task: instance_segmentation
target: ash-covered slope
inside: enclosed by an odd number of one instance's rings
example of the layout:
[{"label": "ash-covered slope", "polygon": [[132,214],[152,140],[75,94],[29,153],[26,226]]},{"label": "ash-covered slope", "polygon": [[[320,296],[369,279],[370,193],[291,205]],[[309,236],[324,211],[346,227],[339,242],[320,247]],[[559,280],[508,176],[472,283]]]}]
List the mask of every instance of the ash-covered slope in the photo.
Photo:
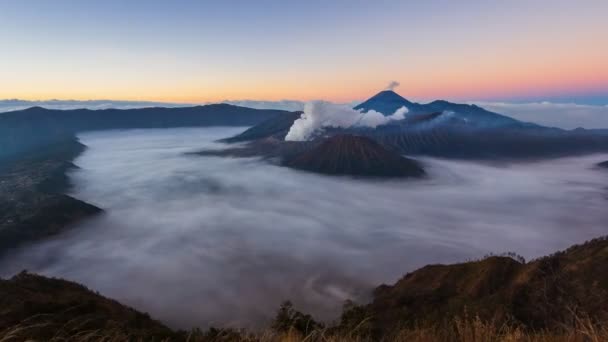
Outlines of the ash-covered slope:
[{"label": "ash-covered slope", "polygon": [[285,166],[308,171],[332,175],[346,175],[372,177],[421,177],[426,173],[418,163],[410,159],[403,157],[396,152],[390,151],[371,139],[366,137],[350,135],[337,135],[329,138],[310,150],[284,161]]}]

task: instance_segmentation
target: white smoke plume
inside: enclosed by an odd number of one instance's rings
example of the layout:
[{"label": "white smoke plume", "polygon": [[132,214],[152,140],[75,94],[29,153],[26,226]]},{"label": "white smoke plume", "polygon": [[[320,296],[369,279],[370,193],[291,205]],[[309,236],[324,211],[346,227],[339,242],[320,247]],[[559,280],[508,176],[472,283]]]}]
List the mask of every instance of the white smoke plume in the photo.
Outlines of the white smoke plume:
[{"label": "white smoke plume", "polygon": [[400,83],[396,81],[391,81],[386,88],[386,90],[388,90],[392,91],[396,88],[400,86]]},{"label": "white smoke plume", "polygon": [[390,116],[386,116],[381,113],[372,110],[365,112],[357,111],[346,105],[340,105],[322,101],[313,101],[305,104],[303,113],[300,118],[294,122],[285,138],[288,141],[304,141],[310,139],[316,131],[320,130],[327,127],[341,128],[358,127],[366,127],[375,128],[378,126],[386,124],[391,121],[400,120],[404,119],[405,115],[409,110],[405,107],[401,107]]}]

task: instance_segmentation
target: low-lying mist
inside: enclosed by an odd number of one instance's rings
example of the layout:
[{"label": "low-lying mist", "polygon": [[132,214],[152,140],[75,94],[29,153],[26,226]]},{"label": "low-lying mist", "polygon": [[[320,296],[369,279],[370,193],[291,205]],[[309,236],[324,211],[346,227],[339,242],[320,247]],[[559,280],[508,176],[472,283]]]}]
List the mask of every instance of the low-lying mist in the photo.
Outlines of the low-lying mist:
[{"label": "low-lying mist", "polygon": [[606,233],[608,172],[593,168],[594,163],[608,159],[605,155],[527,163],[495,165],[421,158],[430,176],[427,180],[369,181],[316,175],[283,168],[255,159],[238,159],[189,155],[184,152],[224,146],[213,141],[242,131],[234,128],[111,131],[82,134],[79,139],[90,148],[74,162],[81,168],[72,173],[73,196],[103,208],[107,212],[53,239],[24,248],[0,261],[1,276],[9,276],[23,269],[81,282],[105,295],[145,311],[177,328],[216,326],[255,327],[267,323],[283,300],[292,300],[297,308],[323,319],[336,318],[345,299],[368,300],[371,289],[382,283],[392,283],[409,271],[429,263],[448,263],[481,257],[487,253],[513,251],[531,259]]}]

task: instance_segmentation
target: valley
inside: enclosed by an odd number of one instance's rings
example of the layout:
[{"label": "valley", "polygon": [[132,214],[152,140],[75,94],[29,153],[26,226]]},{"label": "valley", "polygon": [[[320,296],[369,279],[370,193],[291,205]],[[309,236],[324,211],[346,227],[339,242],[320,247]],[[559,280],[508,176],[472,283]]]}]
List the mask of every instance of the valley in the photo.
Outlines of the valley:
[{"label": "valley", "polygon": [[565,248],[577,241],[605,235],[605,186],[608,174],[593,166],[608,158],[605,154],[510,164],[416,158],[427,174],[424,178],[388,179],[380,180],[327,176],[279,166],[258,157],[238,158],[192,154],[201,149],[218,152],[235,147],[218,141],[246,130],[242,127],[226,128],[194,128],[129,130],[83,133],[78,138],[88,148],[73,161],[76,167],[67,172],[73,186],[67,195],[103,209],[103,214],[89,218],[68,231],[12,252],[0,261],[1,277],[8,278],[26,268],[31,272],[74,280],[150,315],[175,329],[208,326],[257,328],[267,326],[283,300],[292,300],[297,308],[324,322],[338,318],[346,299],[362,304],[369,302],[376,285],[395,282],[405,273],[428,264],[457,262],[479,258],[489,253],[516,252],[529,260]]}]

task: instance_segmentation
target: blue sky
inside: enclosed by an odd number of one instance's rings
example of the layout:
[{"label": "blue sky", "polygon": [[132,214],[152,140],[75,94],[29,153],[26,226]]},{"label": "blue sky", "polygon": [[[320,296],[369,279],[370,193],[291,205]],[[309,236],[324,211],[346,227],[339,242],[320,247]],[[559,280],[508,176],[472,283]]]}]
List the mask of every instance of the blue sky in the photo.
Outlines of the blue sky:
[{"label": "blue sky", "polygon": [[434,99],[526,101],[545,100],[600,104],[608,104],[608,44],[607,1],[513,1],[503,2],[471,1],[277,1],[190,1],[0,0],[0,45],[4,47],[0,72],[4,80],[0,86],[0,98],[46,99],[53,98],[86,100],[104,98],[123,100],[189,102],[247,99],[270,100],[288,99],[304,100],[321,98],[341,102],[364,98],[394,80],[401,82],[400,93],[419,101]]}]

